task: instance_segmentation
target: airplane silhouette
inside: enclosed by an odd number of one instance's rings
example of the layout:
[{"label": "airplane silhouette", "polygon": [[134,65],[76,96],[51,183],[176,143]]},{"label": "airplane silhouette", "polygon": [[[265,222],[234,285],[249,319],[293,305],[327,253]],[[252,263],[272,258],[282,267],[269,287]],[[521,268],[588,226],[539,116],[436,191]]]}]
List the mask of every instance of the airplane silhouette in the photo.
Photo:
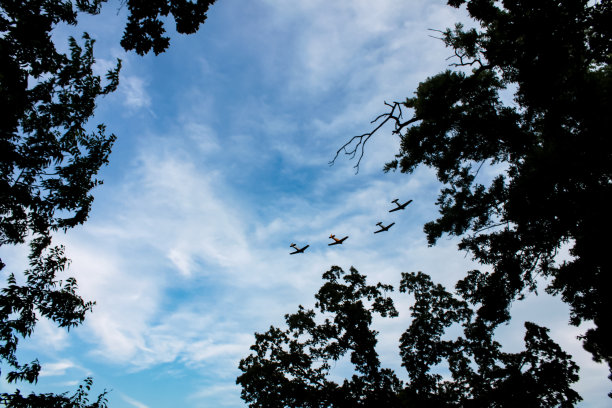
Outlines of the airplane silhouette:
[{"label": "airplane silhouette", "polygon": [[376,233],[374,234],[386,231],[387,231],[396,223],[392,223],[386,226],[384,226],[383,227],[382,222],[379,222],[375,225],[378,225],[381,229],[377,231],[373,232]]},{"label": "airplane silhouette", "polygon": [[399,204],[399,199],[396,199],[392,201],[393,204],[394,202],[397,206],[398,207],[391,210],[388,211],[391,212],[392,212],[405,209],[408,204],[409,204],[413,201],[412,199],[403,204]]},{"label": "airplane silhouette", "polygon": [[329,238],[334,239],[332,240],[336,241],[329,244],[328,244],[329,246],[333,245],[342,244],[348,237],[349,236],[345,236],[345,237],[341,239],[337,239],[334,234],[331,234]]},{"label": "airplane silhouette", "polygon": [[291,255],[299,253],[304,253],[304,251],[310,246],[308,245],[307,245],[302,248],[301,249],[296,246],[297,245],[293,243],[289,246],[292,247],[296,250],[295,251],[290,253],[290,255]]}]

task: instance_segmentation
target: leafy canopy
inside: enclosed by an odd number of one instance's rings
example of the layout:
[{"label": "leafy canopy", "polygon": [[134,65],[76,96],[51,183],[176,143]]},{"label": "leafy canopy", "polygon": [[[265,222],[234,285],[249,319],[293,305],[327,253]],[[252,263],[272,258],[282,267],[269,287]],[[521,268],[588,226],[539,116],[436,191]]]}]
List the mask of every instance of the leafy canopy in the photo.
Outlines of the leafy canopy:
[{"label": "leafy canopy", "polygon": [[[546,329],[528,321],[525,325],[525,349],[517,353],[505,353],[493,338],[497,323],[487,322],[475,315],[466,300],[454,296],[421,272],[403,274],[399,290],[414,296],[414,303],[410,308],[413,323],[401,336],[399,346],[402,364],[410,380],[404,384],[391,369],[381,367],[376,349],[378,333],[371,328],[373,316],[394,317],[399,315],[387,293],[394,289],[388,284],[366,285],[366,277],[353,268],[347,273],[335,265],[322,275],[325,282],[315,297],[319,313],[299,307],[297,313],[286,315],[287,330],[271,327],[266,333],[256,333],[252,353],[241,361],[239,367],[242,373],[236,380],[242,387],[242,398],[252,407],[478,407],[514,407],[518,406],[571,407],[582,398],[569,386],[578,379],[576,363],[549,338]],[[330,379],[337,361],[348,355],[354,373],[340,384]],[[448,330],[453,325],[461,325],[464,334],[450,340]],[[447,367],[448,374],[443,376],[440,367]]]}]

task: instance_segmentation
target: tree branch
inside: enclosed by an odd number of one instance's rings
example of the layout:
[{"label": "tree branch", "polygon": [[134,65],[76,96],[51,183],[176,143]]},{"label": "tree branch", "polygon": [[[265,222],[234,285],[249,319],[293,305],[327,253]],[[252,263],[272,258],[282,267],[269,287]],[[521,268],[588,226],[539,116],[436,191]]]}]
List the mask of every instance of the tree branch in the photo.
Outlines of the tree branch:
[{"label": "tree branch", "polygon": [[359,151],[359,157],[355,166],[354,166],[357,174],[359,171],[359,165],[364,155],[366,143],[380,128],[390,121],[394,122],[394,127],[393,134],[398,134],[407,126],[419,120],[418,118],[414,117],[407,121],[401,122],[402,116],[401,103],[399,102],[387,103],[385,100],[384,104],[392,109],[389,112],[381,114],[369,123],[375,124],[380,121],[376,127],[369,132],[354,136],[350,139],[338,149],[334,157],[329,163],[330,166],[334,165],[341,152],[349,156],[349,160],[354,158]]}]

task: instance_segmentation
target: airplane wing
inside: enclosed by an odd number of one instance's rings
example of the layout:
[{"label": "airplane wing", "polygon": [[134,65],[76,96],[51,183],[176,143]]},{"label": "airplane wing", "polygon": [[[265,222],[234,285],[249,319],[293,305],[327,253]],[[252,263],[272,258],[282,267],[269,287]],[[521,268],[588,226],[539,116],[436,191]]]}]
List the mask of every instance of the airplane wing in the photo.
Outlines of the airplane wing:
[{"label": "airplane wing", "polygon": [[336,242],[329,243],[328,246],[340,244],[342,244],[348,237],[349,236],[345,236],[345,237],[341,239],[333,238],[335,241]]},{"label": "airplane wing", "polygon": [[308,245],[304,246],[304,247],[300,249],[298,249],[297,247],[295,251],[290,253],[290,255],[291,255],[299,253],[304,253],[304,251],[310,246]]},{"label": "airplane wing", "polygon": [[374,233],[378,233],[382,232],[389,231],[390,227],[395,224],[393,223],[385,227],[383,227],[379,230],[374,232]]},{"label": "airplane wing", "polygon": [[392,212],[405,209],[407,205],[408,205],[414,200],[410,200],[403,204],[400,204],[396,203],[397,206],[398,207],[391,210],[388,211],[391,212]]}]

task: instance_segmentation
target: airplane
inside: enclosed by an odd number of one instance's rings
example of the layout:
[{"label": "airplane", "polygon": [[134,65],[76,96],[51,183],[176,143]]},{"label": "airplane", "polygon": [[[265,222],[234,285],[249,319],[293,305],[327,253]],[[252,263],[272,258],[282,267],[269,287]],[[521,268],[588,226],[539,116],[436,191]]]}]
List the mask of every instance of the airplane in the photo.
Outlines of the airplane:
[{"label": "airplane", "polygon": [[376,233],[374,234],[386,231],[387,231],[396,223],[392,223],[387,226],[383,226],[382,223],[383,222],[379,222],[375,225],[378,225],[381,229],[377,231],[373,232]]},{"label": "airplane", "polygon": [[345,236],[345,237],[341,239],[337,239],[334,234],[331,234],[329,238],[334,239],[332,240],[336,241],[329,244],[328,244],[329,246],[333,245],[342,244],[348,237],[349,236]]},{"label": "airplane", "polygon": [[292,247],[296,250],[295,251],[290,253],[290,255],[291,255],[299,253],[304,253],[304,251],[310,246],[308,245],[307,245],[302,248],[301,249],[296,246],[297,245],[293,243],[289,246]]},{"label": "airplane", "polygon": [[413,201],[412,199],[403,204],[399,204],[399,199],[396,199],[392,201],[393,204],[394,202],[397,206],[398,207],[391,210],[388,211],[391,212],[392,212],[405,209],[408,204],[409,204]]}]

